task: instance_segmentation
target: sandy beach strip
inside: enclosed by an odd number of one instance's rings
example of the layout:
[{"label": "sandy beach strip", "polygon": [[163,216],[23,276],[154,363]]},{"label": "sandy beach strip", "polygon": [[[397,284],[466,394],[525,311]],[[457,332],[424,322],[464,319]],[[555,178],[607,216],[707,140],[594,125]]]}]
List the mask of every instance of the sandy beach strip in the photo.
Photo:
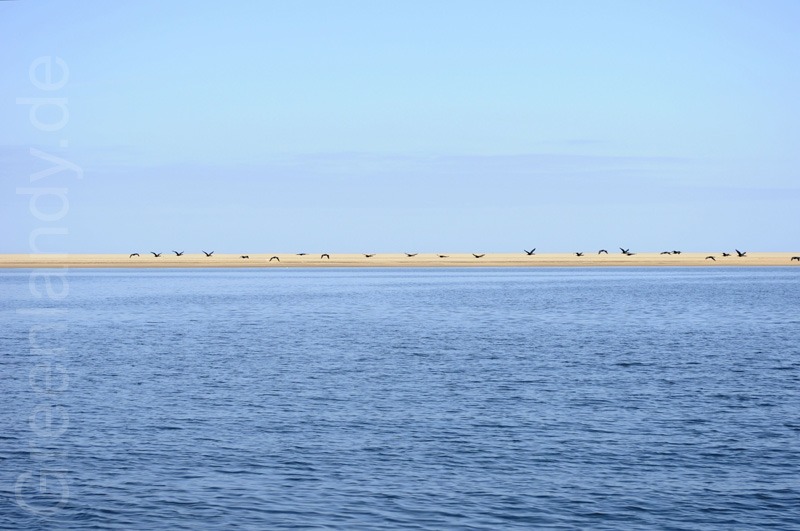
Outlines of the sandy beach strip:
[{"label": "sandy beach strip", "polygon": [[[629,256],[621,254],[588,254],[578,257],[574,253],[552,254],[545,253],[528,256],[523,253],[488,253],[477,259],[471,254],[455,254],[442,253],[445,257],[423,253],[410,257],[403,254],[377,254],[368,258],[361,254],[342,254],[330,253],[330,258],[321,258],[321,254],[310,254],[303,256],[292,254],[251,254],[245,259],[241,255],[215,254],[209,258],[201,254],[178,256],[165,254],[157,258],[150,254],[131,257],[127,255],[107,254],[0,254],[0,268],[309,268],[404,267],[654,267],[683,266],[721,267],[766,266],[800,266],[800,261],[790,259],[800,253],[775,252],[749,253],[744,257],[733,256],[722,257],[721,253],[687,253],[664,255],[657,253],[639,253]],[[269,260],[276,255],[280,260]],[[715,260],[707,259],[706,256],[714,256]]]}]

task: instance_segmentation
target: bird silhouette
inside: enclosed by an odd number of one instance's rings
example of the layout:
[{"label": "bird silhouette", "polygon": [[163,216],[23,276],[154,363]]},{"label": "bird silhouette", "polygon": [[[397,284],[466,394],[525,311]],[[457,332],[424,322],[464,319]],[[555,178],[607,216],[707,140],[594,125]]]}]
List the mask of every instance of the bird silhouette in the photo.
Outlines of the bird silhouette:
[{"label": "bird silhouette", "polygon": [[365,254],[363,255],[367,258],[370,258],[375,256],[375,254]]},{"label": "bird silhouette", "polygon": [[525,253],[529,256],[533,256],[536,250],[536,248],[534,248],[530,251],[526,251],[528,250],[523,249]]},{"label": "bird silhouette", "polygon": [[276,261],[280,262],[280,260],[278,256],[273,256],[269,259],[269,263],[270,262],[274,260],[278,260]]},{"label": "bird silhouette", "polygon": [[742,257],[746,256],[746,251],[742,252],[737,249],[735,249],[736,254],[737,252],[738,257]]},{"label": "bird silhouette", "polygon": [[297,253],[297,256],[306,256],[307,254],[308,253],[300,252],[302,253]]},{"label": "bird silhouette", "polygon": [[241,255],[241,258],[244,259],[248,259],[250,258],[249,255]]},{"label": "bird silhouette", "polygon": [[181,252],[175,251],[174,250],[171,252],[175,253],[176,256],[181,256],[185,253],[183,252]]},{"label": "bird silhouette", "polygon": [[330,259],[330,255],[326,253],[325,253],[323,254],[322,254],[320,258],[325,258]]},{"label": "bird silhouette", "polygon": [[794,256],[792,257],[791,257],[790,261],[800,261],[800,256]]},{"label": "bird silhouette", "polygon": [[481,258],[486,255],[484,254],[474,254],[473,252],[473,256],[476,258]]},{"label": "bird silhouette", "polygon": [[129,258],[131,258],[135,256],[138,257],[140,256],[139,253],[133,253],[129,255]]},{"label": "bird silhouette", "polygon": [[202,252],[204,253],[206,257],[209,257],[213,255],[215,251],[207,252],[203,250]]},{"label": "bird silhouette", "polygon": [[446,255],[441,254],[437,255],[440,258],[447,258],[450,256]]},{"label": "bird silhouette", "polygon": [[681,254],[681,251],[677,250],[673,250],[672,253],[673,254]]},{"label": "bird silhouette", "polygon": [[627,254],[629,253],[629,249],[625,249],[621,247],[620,248],[622,254]]},{"label": "bird silhouette", "polygon": [[706,260],[711,259],[712,261],[716,261],[714,256],[708,256],[704,259]]},{"label": "bird silhouette", "polygon": [[722,254],[723,257],[727,257],[731,256],[730,253],[724,252]]},{"label": "bird silhouette", "polygon": [[153,254],[156,258],[161,256],[162,253],[158,253],[152,252],[150,253]]},{"label": "bird silhouette", "polygon": [[669,255],[673,254],[672,252],[668,251],[664,251],[659,254],[664,255]]},{"label": "bird silhouette", "polygon": [[582,252],[575,252],[575,254],[577,257],[581,257],[585,254]]},{"label": "bird silhouette", "polygon": [[598,254],[608,254],[608,251],[604,249],[600,249],[598,252]]},{"label": "bird silhouette", "polygon": [[407,257],[412,257],[417,256],[418,253],[409,253],[407,252],[405,253]]}]

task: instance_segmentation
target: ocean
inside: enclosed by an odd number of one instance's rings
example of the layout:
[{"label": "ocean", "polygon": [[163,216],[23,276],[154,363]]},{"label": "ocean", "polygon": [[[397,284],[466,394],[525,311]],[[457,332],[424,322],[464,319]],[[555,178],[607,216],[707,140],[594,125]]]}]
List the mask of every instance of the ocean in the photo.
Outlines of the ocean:
[{"label": "ocean", "polygon": [[71,270],[64,277],[33,278],[31,270],[0,270],[0,394],[0,528],[25,529],[609,529],[800,529],[800,277],[796,268],[401,269]]}]

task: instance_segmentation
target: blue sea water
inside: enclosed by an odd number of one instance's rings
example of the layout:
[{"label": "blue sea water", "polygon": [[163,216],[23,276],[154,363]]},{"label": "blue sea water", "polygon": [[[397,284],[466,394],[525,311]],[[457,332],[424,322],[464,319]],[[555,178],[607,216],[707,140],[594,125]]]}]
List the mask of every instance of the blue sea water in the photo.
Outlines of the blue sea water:
[{"label": "blue sea water", "polygon": [[800,270],[795,268],[598,269],[75,270],[48,285],[29,270],[0,270],[0,396],[0,528],[51,529],[308,529],[800,529]]}]

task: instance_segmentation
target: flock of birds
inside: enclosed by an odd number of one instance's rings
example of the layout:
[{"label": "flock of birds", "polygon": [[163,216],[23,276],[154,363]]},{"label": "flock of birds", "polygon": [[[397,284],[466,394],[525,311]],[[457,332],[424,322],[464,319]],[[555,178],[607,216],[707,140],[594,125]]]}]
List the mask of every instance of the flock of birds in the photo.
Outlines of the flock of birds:
[{"label": "flock of birds", "polygon": [[[664,251],[659,254],[663,255],[680,255],[682,251],[676,250]],[[636,254],[625,248],[619,247],[620,250],[623,255],[632,256]],[[536,247],[529,251],[523,248],[524,253],[528,256],[535,256]],[[747,252],[735,249],[737,257],[741,258],[746,256]],[[184,256],[184,252],[172,250],[176,257]],[[206,258],[210,258],[214,253],[214,251],[208,252],[202,251]],[[324,253],[320,255],[320,259],[330,259],[330,254]],[[276,261],[280,262],[280,258],[276,256],[269,257],[269,262]],[[709,260],[716,261],[716,257],[713,255],[705,256],[705,260]],[[485,254],[480,254],[472,253],[475,259],[479,259],[485,256]],[[406,252],[405,255],[410,258],[417,256],[419,253],[410,253]],[[163,253],[151,252],[150,253],[156,258],[161,257]],[[800,262],[800,256],[792,256],[790,261],[796,261]],[[377,255],[374,253],[370,254],[364,253],[365,258],[371,258]],[[597,254],[608,254],[607,249],[600,249]],[[584,256],[584,252],[576,252],[574,253],[578,258]],[[722,257],[729,257],[733,254],[726,252],[722,252]],[[139,257],[139,253],[131,253],[128,258]],[[449,258],[449,255],[437,254],[437,258]],[[240,259],[249,259],[250,255],[240,255]],[[305,256],[309,253],[297,253],[297,256]]]}]

